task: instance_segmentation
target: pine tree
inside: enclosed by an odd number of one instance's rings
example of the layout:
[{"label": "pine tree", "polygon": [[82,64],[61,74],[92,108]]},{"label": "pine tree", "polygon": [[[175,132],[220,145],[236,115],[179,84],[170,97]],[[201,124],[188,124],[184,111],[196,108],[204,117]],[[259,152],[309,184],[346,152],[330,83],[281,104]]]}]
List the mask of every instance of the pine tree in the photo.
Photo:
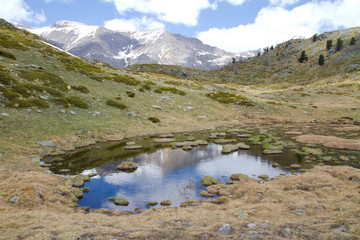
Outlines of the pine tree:
[{"label": "pine tree", "polygon": [[274,50],[273,44],[270,49],[270,50]]},{"label": "pine tree", "polygon": [[333,44],[333,42],[330,38],[330,40],[327,40],[326,47],[327,50],[330,50]]},{"label": "pine tree", "polygon": [[337,51],[340,51],[343,47],[343,41],[340,37],[337,41],[336,48]]},{"label": "pine tree", "polygon": [[322,55],[319,56],[318,63],[320,66],[324,65],[325,61],[325,59],[324,55],[320,54]]},{"label": "pine tree", "polygon": [[258,52],[257,56],[260,57],[260,54],[262,53]]},{"label": "pine tree", "polygon": [[308,61],[308,58],[304,50],[303,52],[302,50],[300,58],[297,60],[301,63],[305,62],[303,61]]},{"label": "pine tree", "polygon": [[233,56],[232,61],[233,64],[236,63],[236,60]]},{"label": "pine tree", "polygon": [[313,35],[312,40],[314,42],[316,42],[318,39],[318,34],[317,33]]},{"label": "pine tree", "polygon": [[356,40],[355,37],[352,37],[350,41],[350,45],[355,45]]}]

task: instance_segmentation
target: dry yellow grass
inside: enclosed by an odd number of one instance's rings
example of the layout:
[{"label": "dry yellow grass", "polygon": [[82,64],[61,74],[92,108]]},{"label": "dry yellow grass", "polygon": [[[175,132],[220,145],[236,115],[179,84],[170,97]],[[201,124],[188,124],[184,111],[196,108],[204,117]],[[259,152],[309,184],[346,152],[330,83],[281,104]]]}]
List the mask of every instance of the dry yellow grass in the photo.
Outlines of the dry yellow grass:
[{"label": "dry yellow grass", "polygon": [[302,143],[317,144],[322,144],[323,146],[338,149],[359,150],[360,152],[360,140],[352,139],[345,139],[333,136],[313,135],[302,135],[297,137],[296,136],[295,140]]}]

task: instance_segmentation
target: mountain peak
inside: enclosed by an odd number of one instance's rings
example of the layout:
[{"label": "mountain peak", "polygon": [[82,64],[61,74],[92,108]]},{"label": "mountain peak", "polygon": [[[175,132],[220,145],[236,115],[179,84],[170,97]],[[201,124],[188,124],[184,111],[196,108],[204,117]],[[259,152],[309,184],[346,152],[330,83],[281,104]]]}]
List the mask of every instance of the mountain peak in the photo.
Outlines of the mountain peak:
[{"label": "mountain peak", "polygon": [[59,20],[61,21],[57,21],[49,27],[58,28],[75,27],[85,26],[89,26],[83,23],[73,21],[63,20]]}]

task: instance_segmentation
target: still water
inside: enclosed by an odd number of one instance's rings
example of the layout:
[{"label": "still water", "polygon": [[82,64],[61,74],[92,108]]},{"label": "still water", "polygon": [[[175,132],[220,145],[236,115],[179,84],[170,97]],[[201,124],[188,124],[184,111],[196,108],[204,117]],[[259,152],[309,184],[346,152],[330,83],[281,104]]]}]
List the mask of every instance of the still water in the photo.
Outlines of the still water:
[{"label": "still water", "polygon": [[[289,166],[293,164],[300,164],[305,168],[310,168],[312,164],[303,163],[306,157],[295,154],[293,150],[300,146],[286,147],[281,155],[262,155],[263,146],[258,144],[251,144],[245,139],[234,136],[228,132],[225,138],[234,138],[238,142],[243,142],[251,146],[251,150],[240,150],[226,155],[221,153],[223,145],[217,144],[209,139],[210,133],[206,132],[190,133],[191,138],[210,141],[207,146],[198,146],[187,152],[180,148],[174,149],[168,144],[155,143],[154,137],[149,137],[130,139],[119,142],[102,143],[73,151],[61,156],[52,156],[43,160],[52,165],[50,169],[57,174],[62,169],[68,169],[70,175],[96,173],[97,175],[84,185],[90,189],[79,202],[79,206],[95,208],[102,208],[132,211],[136,208],[145,209],[149,201],[171,200],[173,206],[179,206],[181,202],[190,199],[203,200],[207,198],[200,196],[200,191],[206,189],[201,183],[201,178],[206,175],[215,177],[222,181],[229,181],[230,174],[241,173],[257,179],[259,175],[266,174],[271,178],[283,174],[291,174]],[[137,163],[138,167],[136,171],[131,173],[119,171],[116,166],[124,161],[131,161]],[[124,198],[129,201],[129,206],[117,206],[112,202],[107,200],[108,197],[115,197]],[[130,140],[144,147],[140,150],[125,150],[124,148]],[[185,141],[189,138],[189,134],[176,134],[174,137],[177,142]],[[255,129],[247,129],[249,135],[266,134],[266,130]],[[338,154],[335,150],[321,149],[325,154]],[[279,167],[272,167],[273,162],[279,163]],[[314,155],[313,162],[320,161]],[[285,137],[277,130],[279,137]],[[356,157],[359,161],[360,154]],[[318,131],[324,131],[321,127]],[[292,139],[287,136],[288,141]]]}]

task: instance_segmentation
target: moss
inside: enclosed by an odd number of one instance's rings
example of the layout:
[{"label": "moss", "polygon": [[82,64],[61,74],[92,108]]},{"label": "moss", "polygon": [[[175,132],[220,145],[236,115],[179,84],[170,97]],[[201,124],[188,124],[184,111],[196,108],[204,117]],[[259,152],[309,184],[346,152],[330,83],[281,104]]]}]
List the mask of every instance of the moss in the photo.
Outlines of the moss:
[{"label": "moss", "polygon": [[153,123],[159,123],[160,121],[160,119],[156,117],[150,117],[147,119]]},{"label": "moss", "polygon": [[8,88],[4,87],[5,86],[0,86],[0,94],[1,94],[5,93],[9,91]]},{"label": "moss", "polygon": [[36,69],[29,69],[31,70],[26,70],[20,71],[19,75],[20,77],[29,81],[33,81],[37,80],[42,82],[45,86],[49,87],[53,87],[63,91],[68,91],[68,83],[64,82],[62,78],[55,74],[44,70]]},{"label": "moss", "polygon": [[181,207],[195,207],[199,205],[199,202],[194,199],[190,199],[188,200],[187,200],[181,203],[180,206]]},{"label": "moss", "polygon": [[90,93],[89,89],[85,86],[84,85],[81,85],[77,86],[71,86],[71,90],[72,89],[79,92],[86,94]]},{"label": "moss", "polygon": [[138,167],[136,163],[134,162],[130,162],[124,161],[126,162],[123,162],[117,166],[117,169],[121,171],[135,171]]},{"label": "moss", "polygon": [[217,204],[224,204],[228,202],[230,200],[226,197],[224,196],[220,196],[222,197],[219,197],[215,199],[214,199],[210,202]]},{"label": "moss", "polygon": [[120,83],[123,83],[127,85],[133,86],[137,86],[141,84],[141,81],[138,80],[133,77],[127,75],[121,76],[123,75],[117,75],[113,77],[113,81]]},{"label": "moss", "polygon": [[115,107],[119,109],[126,109],[127,107],[127,106],[115,100],[111,99],[110,99],[106,101],[106,104],[110,106]]},{"label": "moss", "polygon": [[14,84],[16,85],[12,85],[11,89],[16,92],[20,94],[25,97],[30,96],[34,96],[36,92],[42,92],[40,93],[46,92],[51,95],[55,97],[62,97],[63,95],[63,93],[55,89],[38,85],[32,84]]},{"label": "moss", "polygon": [[154,92],[157,93],[161,94],[163,91],[162,90],[158,88],[159,89],[155,89]]},{"label": "moss", "polygon": [[90,191],[89,187],[86,187],[81,190],[84,192],[89,192]]},{"label": "moss", "polygon": [[145,88],[144,87],[140,87],[138,90],[141,92],[145,92]]},{"label": "moss", "polygon": [[147,84],[142,85],[142,88],[144,88],[144,90],[151,90],[151,86]]},{"label": "moss", "polygon": [[148,80],[148,82],[147,80],[145,84],[148,85],[158,85],[156,83],[150,80]]},{"label": "moss", "polygon": [[3,50],[0,50],[0,56],[15,60],[16,60],[16,59],[15,55],[12,54]]},{"label": "moss", "polygon": [[15,99],[16,100],[12,100],[5,104],[6,107],[17,108],[25,108],[32,107],[32,104],[28,101],[27,100]]},{"label": "moss", "polygon": [[124,206],[128,206],[129,203],[126,199],[122,198],[109,197],[108,200],[113,202],[115,205]]},{"label": "moss", "polygon": [[50,108],[50,106],[45,100],[41,99],[33,99],[29,101],[33,106],[44,109]]},{"label": "moss", "polygon": [[245,96],[233,93],[226,92],[222,91],[216,91],[218,92],[208,93],[205,95],[210,98],[219,102],[227,104],[232,103],[236,103],[240,105],[249,106],[255,106],[256,104],[256,103],[245,97]]},{"label": "moss", "polygon": [[133,98],[135,95],[135,93],[131,91],[128,91],[126,92],[128,96],[129,97]]}]

